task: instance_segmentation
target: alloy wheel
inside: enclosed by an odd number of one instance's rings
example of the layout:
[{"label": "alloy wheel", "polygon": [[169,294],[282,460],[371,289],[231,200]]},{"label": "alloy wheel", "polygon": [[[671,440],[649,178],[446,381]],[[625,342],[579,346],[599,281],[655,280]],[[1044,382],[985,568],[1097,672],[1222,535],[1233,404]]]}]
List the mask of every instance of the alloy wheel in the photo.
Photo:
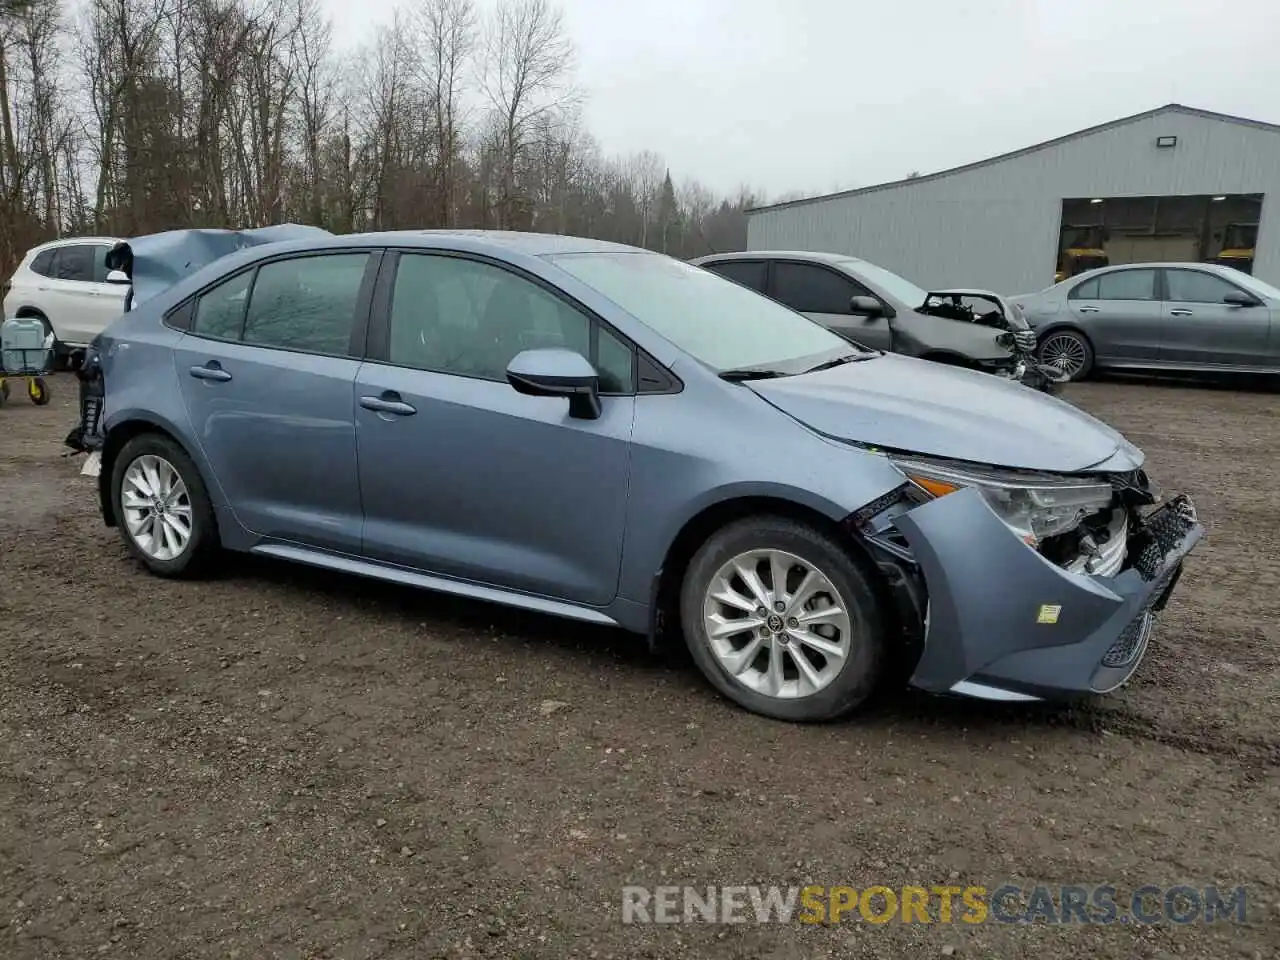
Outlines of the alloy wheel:
[{"label": "alloy wheel", "polygon": [[712,654],[734,681],[762,695],[782,699],[792,699],[811,695],[827,687],[841,671],[849,657],[852,633],[850,610],[829,578],[812,564],[789,552],[765,549],[741,553],[724,564],[710,580],[703,602],[704,626]]},{"label": "alloy wheel", "polygon": [[1040,353],[1042,362],[1056,367],[1070,379],[1075,379],[1083,370],[1087,361],[1086,345],[1077,336],[1067,333],[1053,334],[1045,340],[1041,347]]},{"label": "alloy wheel", "polygon": [[192,539],[192,505],[186,485],[176,468],[167,460],[155,454],[145,454],[132,461],[123,475],[120,496],[123,519],[131,539],[144,554],[157,561],[172,561],[184,553]]}]

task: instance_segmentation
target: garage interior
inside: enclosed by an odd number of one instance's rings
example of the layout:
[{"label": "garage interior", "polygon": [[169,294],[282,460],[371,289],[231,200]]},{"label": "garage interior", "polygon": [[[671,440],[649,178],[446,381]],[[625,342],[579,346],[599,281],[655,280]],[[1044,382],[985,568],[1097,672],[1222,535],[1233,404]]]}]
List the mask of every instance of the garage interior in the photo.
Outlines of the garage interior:
[{"label": "garage interior", "polygon": [[1104,265],[1162,261],[1220,263],[1251,273],[1264,196],[1260,194],[1223,195],[1069,198],[1062,201],[1057,271],[1058,280]]}]

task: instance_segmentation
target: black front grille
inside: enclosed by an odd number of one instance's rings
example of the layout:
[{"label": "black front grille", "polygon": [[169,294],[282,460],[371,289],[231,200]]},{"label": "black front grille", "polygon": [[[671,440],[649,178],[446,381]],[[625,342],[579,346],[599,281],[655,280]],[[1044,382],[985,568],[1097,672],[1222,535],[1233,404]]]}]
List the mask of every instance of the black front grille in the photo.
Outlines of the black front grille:
[{"label": "black front grille", "polygon": [[1180,498],[1170,502],[1144,518],[1141,528],[1132,540],[1130,546],[1131,562],[1145,580],[1151,581],[1162,575],[1170,575],[1171,571],[1165,570],[1167,556],[1178,547],[1196,522],[1193,514],[1189,513],[1189,505],[1184,506],[1185,501]]},{"label": "black front grille", "polygon": [[1103,656],[1102,664],[1107,667],[1125,667],[1132,663],[1142,653],[1154,623],[1154,610],[1160,603],[1169,589],[1171,582],[1178,572],[1178,567],[1174,566],[1163,572],[1150,591],[1147,599],[1136,615]]},{"label": "black front grille", "polygon": [[1037,347],[1037,334],[1031,330],[1018,330],[1013,333],[1015,343],[1020,350],[1027,353],[1034,353]]}]

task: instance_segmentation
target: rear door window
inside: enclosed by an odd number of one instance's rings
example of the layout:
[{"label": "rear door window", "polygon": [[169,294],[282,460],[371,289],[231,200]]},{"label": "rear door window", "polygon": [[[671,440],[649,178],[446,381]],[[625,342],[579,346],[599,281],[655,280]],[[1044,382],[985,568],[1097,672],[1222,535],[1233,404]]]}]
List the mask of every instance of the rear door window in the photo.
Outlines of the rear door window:
[{"label": "rear door window", "polygon": [[761,293],[766,290],[767,263],[763,261],[745,260],[730,260],[705,265],[708,269],[728,279]]},{"label": "rear door window", "polygon": [[247,303],[249,287],[253,277],[253,270],[247,270],[223,282],[200,296],[190,331],[196,335],[225,340],[240,340]]},{"label": "rear door window", "polygon": [[1153,268],[1117,271],[1100,275],[1076,286],[1069,295],[1069,299],[1078,300],[1145,301],[1157,300],[1156,272]]},{"label": "rear door window", "polygon": [[75,244],[56,249],[53,263],[53,276],[58,279],[80,282],[93,282],[94,278],[95,246],[88,244]]},{"label": "rear door window", "polygon": [[300,257],[269,263],[259,267],[251,289],[242,338],[246,343],[335,356],[348,356],[356,317],[356,309],[369,257],[367,252]]}]

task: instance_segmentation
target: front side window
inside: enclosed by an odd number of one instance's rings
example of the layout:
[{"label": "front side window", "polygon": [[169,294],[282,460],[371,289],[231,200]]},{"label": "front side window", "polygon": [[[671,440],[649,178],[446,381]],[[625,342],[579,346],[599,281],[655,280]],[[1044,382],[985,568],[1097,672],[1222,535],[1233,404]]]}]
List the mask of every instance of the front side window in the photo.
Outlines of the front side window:
[{"label": "front side window", "polygon": [[93,280],[100,283],[106,282],[109,271],[106,263],[106,259],[111,249],[111,246],[99,244],[93,247],[94,262],[93,267]]},{"label": "front side window", "polygon": [[868,282],[878,286],[887,296],[896,299],[910,308],[915,308],[924,304],[928,297],[928,292],[913,283],[883,267],[861,260],[850,260],[849,264],[851,269]]},{"label": "front side window", "polygon": [[861,292],[853,286],[851,281],[833,270],[811,264],[780,261],[774,263],[773,292],[776,299],[792,309],[807,313],[850,314],[852,298]]},{"label": "front side window", "polygon": [[246,343],[337,356],[349,356],[351,338],[356,319],[356,309],[369,255],[363,252],[301,257],[268,263],[259,268],[251,289],[242,338]]},{"label": "front side window", "polygon": [[718,274],[756,291],[763,293],[766,287],[767,265],[764,261],[730,260],[706,265],[712,270]]},{"label": "front side window", "polygon": [[531,281],[496,265],[465,258],[426,254],[402,254],[398,264],[392,298],[387,361],[424,370],[497,381],[505,380],[507,366],[517,354],[527,349],[562,348],[575,351],[596,364],[603,393],[629,392],[634,389],[633,351],[604,328],[597,331],[596,350],[592,348],[592,319],[580,310]]},{"label": "front side window", "polygon": [[1166,271],[1166,278],[1169,301],[1211,304],[1221,304],[1227,294],[1240,291],[1237,287],[1214,275],[1199,271],[1172,269]]},{"label": "front side window", "polygon": [[798,361],[849,353],[850,343],[803,315],[709,271],[657,253],[637,252],[555,254],[546,258],[618,306],[632,317],[688,354],[717,371],[795,365]]},{"label": "front side window", "polygon": [[87,244],[78,244],[58,248],[55,254],[53,265],[55,278],[63,280],[82,282],[92,282],[94,278],[95,247]]}]

